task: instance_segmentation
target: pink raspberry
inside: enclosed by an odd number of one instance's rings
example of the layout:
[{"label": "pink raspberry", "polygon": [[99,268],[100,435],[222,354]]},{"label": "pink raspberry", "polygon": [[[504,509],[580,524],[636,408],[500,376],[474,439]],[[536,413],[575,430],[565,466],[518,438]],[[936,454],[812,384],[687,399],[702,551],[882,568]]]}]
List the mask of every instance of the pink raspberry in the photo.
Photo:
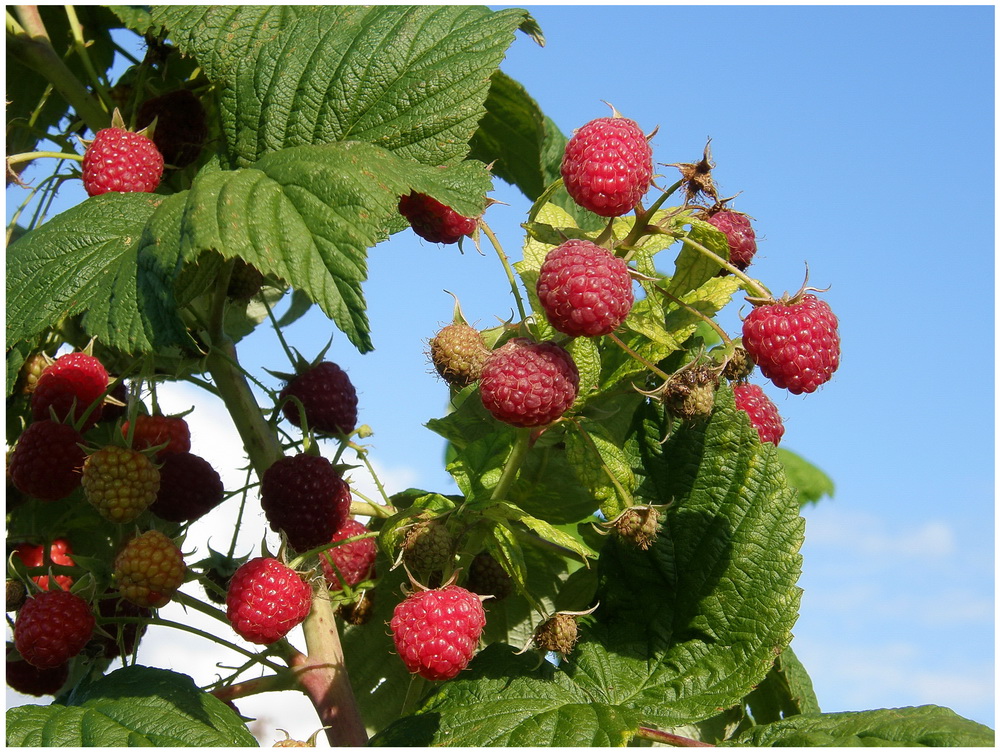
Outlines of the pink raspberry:
[{"label": "pink raspberry", "polygon": [[[31,395],[32,416],[36,420],[49,419],[53,410],[58,420],[79,420],[90,406],[101,398],[109,383],[109,376],[105,368],[97,358],[82,352],[73,352],[61,356],[43,370]],[[81,430],[85,431],[96,424],[101,415],[102,403],[95,404]]]},{"label": "pink raspberry", "polygon": [[[318,557],[330,591],[342,591],[345,584],[353,588],[372,576],[377,553],[377,547],[374,537],[368,537],[332,547]],[[371,532],[365,525],[353,519],[348,519],[332,538],[331,543],[341,542]]]},{"label": "pink raspberry", "polygon": [[154,192],[159,185],[164,169],[164,160],[152,140],[139,133],[128,131],[121,128],[113,127],[99,130],[85,152],[82,167],[83,184],[90,197],[110,192]]},{"label": "pink raspberry", "polygon": [[462,216],[446,205],[424,194],[414,192],[400,198],[398,210],[410,223],[415,233],[426,240],[436,243],[450,244],[458,242],[462,237],[470,235],[476,230],[477,219]]},{"label": "pink raspberry", "polygon": [[266,645],[276,642],[304,620],[311,610],[312,589],[295,571],[273,558],[257,557],[242,565],[233,575],[228,588],[226,601],[227,617],[235,631],[246,640],[254,644]]},{"label": "pink raspberry", "polygon": [[451,679],[465,669],[473,656],[486,621],[486,616],[480,598],[475,594],[455,584],[438,589],[414,592],[396,606],[390,624],[396,649],[409,671],[431,681]]},{"label": "pink raspberry", "polygon": [[839,366],[840,344],[837,319],[827,303],[810,294],[788,300],[756,306],[743,321],[743,345],[763,374],[779,387],[787,389],[794,394],[810,393],[829,380]]},{"label": "pink raspberry", "polygon": [[634,121],[619,116],[598,118],[577,129],[567,144],[561,165],[561,172],[566,190],[577,204],[594,213],[604,217],[614,217],[626,214],[637,205],[650,186],[652,173],[652,150],[645,135]]},{"label": "pink raspberry", "polygon": [[729,261],[741,271],[746,269],[750,264],[757,250],[755,234],[749,218],[745,215],[731,210],[721,210],[704,219],[726,235],[730,250]]},{"label": "pink raspberry", "polygon": [[733,384],[733,390],[736,407],[744,411],[748,414],[751,423],[757,431],[761,442],[770,442],[777,447],[785,431],[781,417],[775,405],[767,396],[759,385],[744,383]]},{"label": "pink raspberry", "polygon": [[483,404],[492,415],[499,420],[519,427],[532,427],[546,425],[561,417],[572,405],[576,398],[579,384],[579,374],[573,359],[565,349],[553,342],[537,343],[525,338],[514,338],[494,352],[484,367],[480,380],[480,393]]},{"label": "pink raspberry", "polygon": [[571,336],[595,337],[608,334],[616,329],[628,314],[634,301],[631,278],[626,263],[605,249],[587,240],[568,240],[549,252],[540,270],[536,290],[548,320],[558,331]]}]

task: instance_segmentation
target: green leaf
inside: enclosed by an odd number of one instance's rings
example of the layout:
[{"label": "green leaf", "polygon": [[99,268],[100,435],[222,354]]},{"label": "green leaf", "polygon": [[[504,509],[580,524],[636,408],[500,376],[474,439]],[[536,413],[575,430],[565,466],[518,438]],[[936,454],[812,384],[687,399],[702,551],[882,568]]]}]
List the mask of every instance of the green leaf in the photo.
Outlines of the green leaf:
[{"label": "green leaf", "polygon": [[577,430],[568,431],[565,438],[567,457],[581,482],[599,503],[601,511],[606,519],[612,519],[633,504],[632,494],[637,487],[636,478],[629,461],[619,444],[602,423],[580,419]]},{"label": "green leaf", "polygon": [[732,745],[763,747],[779,746],[786,747],[824,746],[829,747],[866,746],[991,747],[995,746],[995,733],[992,729],[958,715],[950,709],[931,705],[925,706],[823,714],[802,714],[771,724],[756,726],[728,743]]},{"label": "green leaf", "polygon": [[325,6],[300,16],[260,47],[259,54],[244,55],[237,65],[233,87],[222,92],[222,117],[233,166],[246,167],[268,153],[290,147],[348,140],[368,142],[428,165],[451,165],[463,159],[482,115],[491,75],[502,60],[526,14],[517,8],[494,12],[475,6]]},{"label": "green leaf", "polygon": [[746,701],[756,724],[768,724],[796,714],[821,712],[812,687],[811,679],[789,646],[779,656],[763,681],[747,696]]},{"label": "green leaf", "polygon": [[79,686],[71,693],[65,705],[25,706],[7,709],[7,746],[113,747],[136,746],[235,747],[258,746],[257,742],[235,712],[215,697],[198,689],[190,677],[165,670],[133,665],[114,672],[92,683]]},{"label": "green leaf", "polygon": [[542,520],[529,515],[519,508],[503,501],[496,501],[481,509],[482,513],[489,518],[500,521],[509,521],[519,523],[542,539],[574,552],[580,556],[582,561],[596,553],[577,538]]},{"label": "green leaf", "polygon": [[468,162],[447,170],[426,167],[371,145],[357,142],[344,142],[326,145],[291,148],[267,154],[251,167],[234,171],[205,171],[197,177],[187,196],[180,232],[181,251],[188,263],[209,249],[227,258],[240,257],[264,273],[274,275],[307,294],[362,352],[372,349],[361,284],[367,277],[366,250],[385,237],[385,225],[397,215],[398,197],[414,189],[424,192],[470,215],[480,212],[490,181],[481,164]]},{"label": "green leaf", "polygon": [[[676,261],[675,270],[667,290],[673,295],[680,297],[691,291],[696,289],[715,276],[721,269],[720,265],[698,250],[690,243],[684,242]],[[690,230],[686,237],[709,250],[724,260],[729,259],[729,248],[727,238],[722,232],[706,221],[688,217],[687,221],[690,225]]]},{"label": "green leaf", "polygon": [[784,467],[789,484],[797,490],[800,506],[817,502],[824,496],[833,496],[835,489],[834,482],[828,475],[808,461],[791,451],[784,448],[778,448],[778,455]]},{"label": "green leaf", "polygon": [[278,5],[257,6],[247,5],[172,5],[150,6],[151,22],[168,30],[170,42],[184,53],[195,56],[209,79],[218,84],[224,84],[238,62],[245,58],[257,56],[261,45],[292,24],[302,14],[316,12],[318,6]]},{"label": "green leaf", "polygon": [[525,747],[623,746],[632,738],[640,722],[636,714],[626,708],[607,704],[603,693],[586,691],[550,664],[542,662],[533,654],[515,655],[509,646],[494,644],[483,651],[472,662],[470,669],[444,685],[416,714],[399,720],[380,732],[370,743],[374,746],[392,746]]},{"label": "green leaf", "polygon": [[571,655],[569,665],[585,664],[586,675],[595,674],[589,662],[603,661],[606,684],[615,687],[613,702],[627,702],[647,722],[665,729],[703,720],[739,703],[768,673],[776,656],[790,643],[801,591],[796,585],[801,565],[800,549],[804,527],[793,492],[787,487],[774,447],[756,442],[748,418],[735,408],[730,388],[721,387],[712,416],[699,424],[684,423],[664,445],[665,421],[660,407],[650,404],[636,429],[662,502],[668,503],[656,541],[646,553],[612,538],[604,547],[600,558],[600,607],[591,640],[604,645]]},{"label": "green leaf", "polygon": [[86,200],[25,235],[7,248],[7,343],[29,339],[67,317],[84,313],[81,324],[86,333],[99,338],[104,344],[128,353],[147,352],[170,346],[185,346],[190,342],[169,304],[169,292],[172,282],[163,269],[146,268],[142,285],[137,284],[138,250],[146,224],[164,202],[164,197],[143,193],[109,193]]}]

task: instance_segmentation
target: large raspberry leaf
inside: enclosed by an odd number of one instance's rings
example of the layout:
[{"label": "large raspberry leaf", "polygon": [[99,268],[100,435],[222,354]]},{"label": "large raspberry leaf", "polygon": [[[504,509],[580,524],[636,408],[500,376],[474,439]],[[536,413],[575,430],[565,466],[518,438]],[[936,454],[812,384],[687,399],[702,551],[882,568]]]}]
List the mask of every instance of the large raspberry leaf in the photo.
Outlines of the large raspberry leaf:
[{"label": "large raspberry leaf", "polygon": [[799,714],[770,724],[756,726],[731,741],[732,745],[759,747],[879,747],[925,746],[930,747],[995,747],[995,732],[986,726],[962,717],[950,709],[931,705],[855,712]]},{"label": "large raspberry leaf", "polygon": [[823,471],[799,455],[782,447],[778,449],[778,455],[782,462],[789,484],[797,490],[800,506],[817,502],[825,496],[833,496],[835,489],[835,485],[832,479]]},{"label": "large raspberry leaf", "polygon": [[478,6],[324,6],[298,17],[275,34],[269,29],[256,39],[268,36],[254,55],[244,55],[235,67],[221,99],[222,119],[232,166],[247,167],[267,153],[289,147],[347,140],[366,141],[429,165],[455,164],[467,155],[469,142],[483,113],[490,78],[528,14],[515,8],[493,12]]},{"label": "large raspberry leaf", "polygon": [[256,740],[234,711],[215,697],[198,689],[190,677],[166,670],[134,665],[113,672],[95,682],[78,686],[64,702],[45,706],[29,705],[8,709],[6,717],[6,741],[9,746],[110,747],[150,746],[167,747],[258,747]]},{"label": "large raspberry leaf", "polygon": [[83,314],[81,325],[85,332],[103,343],[126,352],[148,352],[173,346],[186,346],[190,341],[172,307],[172,271],[159,267],[145,268],[143,284],[137,281],[140,239],[148,223],[154,224],[162,206],[176,200],[145,193],[110,193],[89,199],[59,215],[10,244],[7,251],[7,346],[29,339],[67,317]]}]

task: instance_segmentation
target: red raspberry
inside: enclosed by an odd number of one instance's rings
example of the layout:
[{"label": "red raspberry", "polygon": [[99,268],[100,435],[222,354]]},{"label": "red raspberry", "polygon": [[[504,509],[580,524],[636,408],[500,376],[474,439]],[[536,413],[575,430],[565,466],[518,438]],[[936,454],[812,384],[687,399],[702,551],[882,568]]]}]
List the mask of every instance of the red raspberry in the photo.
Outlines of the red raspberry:
[{"label": "red raspberry", "polygon": [[337,364],[323,361],[304,371],[291,380],[280,393],[279,400],[283,401],[282,409],[285,416],[294,426],[301,427],[302,423],[299,407],[295,402],[285,399],[293,396],[302,402],[309,428],[318,433],[348,434],[355,429],[357,422],[357,409],[358,401],[356,391],[348,376]]},{"label": "red raspberry", "polygon": [[787,389],[794,394],[810,393],[829,380],[839,366],[840,344],[837,319],[827,303],[810,294],[787,302],[780,301],[755,307],[743,322],[743,345],[763,374],[779,387]]},{"label": "red raspberry", "polygon": [[307,617],[311,609],[312,589],[295,571],[273,558],[259,557],[246,562],[234,573],[227,592],[227,616],[234,630],[247,641],[257,644],[267,645],[275,642],[283,637]]},{"label": "red raspberry", "polygon": [[608,334],[616,329],[628,314],[634,301],[631,278],[626,263],[603,248],[587,240],[568,240],[550,251],[541,267],[536,286],[536,290],[548,320],[558,331],[571,336],[595,337]]},{"label": "red raspberry", "polygon": [[333,536],[345,523],[349,513],[351,498],[349,487],[329,461],[323,457],[305,454],[283,457],[270,466],[263,475],[261,483],[261,505],[272,529],[276,531],[283,530],[292,548],[300,552],[331,542]]},{"label": "red raspberry", "polygon": [[37,668],[46,669],[57,667],[80,653],[92,636],[96,620],[88,603],[80,597],[67,591],[54,590],[41,592],[28,599],[18,612],[13,632],[15,645],[22,658]]},{"label": "red raspberry", "polygon": [[457,243],[461,237],[473,234],[477,226],[477,219],[462,216],[449,207],[424,194],[414,192],[401,198],[398,207],[399,211],[410,223],[412,228],[417,235],[431,242],[446,244]]},{"label": "red raspberry", "polygon": [[49,420],[41,420],[30,424],[21,435],[11,456],[9,470],[14,487],[25,494],[39,499],[53,501],[67,497],[82,483],[81,469],[87,456],[81,446],[84,440],[81,434],[68,425]]},{"label": "red raspberry", "polygon": [[160,485],[155,500],[149,508],[152,513],[164,520],[175,522],[193,521],[205,515],[221,503],[225,495],[224,486],[220,475],[206,459],[188,452],[164,455],[159,469]]},{"label": "red raspberry", "polygon": [[[6,663],[6,680],[9,687],[22,694],[35,696],[56,695],[69,678],[69,666],[67,662],[48,669],[38,669],[23,659],[13,660],[8,659]],[[7,646],[8,654],[14,648],[13,644],[8,642]]]},{"label": "red raspberry", "polygon": [[156,530],[150,530],[130,540],[117,556],[114,563],[114,576],[122,597],[140,607],[157,608],[164,606],[184,581],[186,569],[182,554],[170,538]]},{"label": "red raspberry", "polygon": [[[332,547],[320,555],[320,562],[330,591],[342,591],[345,584],[353,588],[362,582],[372,577],[377,553],[377,547],[374,537],[369,537]],[[363,524],[353,519],[348,519],[332,538],[331,543],[340,542],[350,538],[370,533],[369,529]]]},{"label": "red raspberry", "polygon": [[[69,419],[76,421],[81,418],[89,406],[99,400],[103,401],[103,395],[109,384],[108,372],[97,358],[81,352],[76,352],[63,355],[42,371],[31,397],[32,416],[36,420],[50,419],[50,407],[61,422]],[[98,403],[89,414],[87,422],[80,430],[85,431],[96,424],[102,413],[102,404]]]},{"label": "red raspberry", "polygon": [[[54,539],[49,548],[49,563],[45,562],[44,551],[42,545],[33,545],[25,542],[18,544],[15,548],[14,553],[27,568],[46,567],[50,564],[69,566],[76,565],[71,556],[72,548],[67,540],[63,538]],[[54,577],[56,583],[62,590],[68,590],[73,582],[73,577],[65,575],[58,575]],[[49,590],[49,575],[32,576],[33,581],[43,590]]]},{"label": "red raspberry", "polygon": [[438,374],[449,384],[459,389],[466,387],[479,379],[484,365],[490,354],[490,350],[486,345],[480,332],[470,325],[462,323],[453,323],[442,328],[429,343],[430,358]]},{"label": "red raspberry", "polygon": [[[131,447],[137,450],[143,450],[165,445],[156,452],[156,458],[161,459],[168,454],[189,452],[191,445],[190,429],[184,418],[175,416],[147,415],[136,415]],[[127,420],[122,427],[122,434],[127,440],[130,424]]]},{"label": "red raspberry", "polygon": [[745,270],[750,264],[757,250],[755,234],[749,218],[745,215],[731,210],[720,210],[704,219],[725,234],[730,250],[729,261],[740,270]]},{"label": "red raspberry", "polygon": [[108,520],[115,523],[127,523],[133,521],[155,501],[160,486],[160,473],[146,455],[138,451],[113,445],[109,445],[90,454],[83,465],[82,484],[88,501]]},{"label": "red raspberry", "polygon": [[82,169],[83,183],[88,195],[92,197],[109,192],[154,192],[159,185],[164,167],[164,160],[153,141],[142,134],[112,127],[98,131],[84,154]]},{"label": "red raspberry", "polygon": [[396,649],[409,671],[431,681],[451,679],[467,667],[474,653],[486,622],[485,612],[477,595],[457,585],[450,585],[439,589],[414,592],[396,606],[390,624]]},{"label": "red raspberry", "polygon": [[652,173],[652,150],[645,135],[634,121],[620,116],[598,118],[577,129],[567,144],[561,165],[561,172],[567,192],[578,205],[602,217],[616,217],[626,214],[637,205],[650,186]]},{"label": "red raspberry", "polygon": [[497,419],[516,426],[529,427],[546,425],[562,416],[572,405],[576,398],[579,382],[579,374],[573,359],[565,349],[552,342],[536,343],[525,338],[515,338],[495,351],[485,365],[480,380],[480,391],[483,404]]},{"label": "red raspberry", "polygon": [[751,423],[757,431],[761,442],[770,442],[777,447],[785,431],[781,417],[775,405],[757,384],[733,384],[733,391],[736,406],[747,413]]}]

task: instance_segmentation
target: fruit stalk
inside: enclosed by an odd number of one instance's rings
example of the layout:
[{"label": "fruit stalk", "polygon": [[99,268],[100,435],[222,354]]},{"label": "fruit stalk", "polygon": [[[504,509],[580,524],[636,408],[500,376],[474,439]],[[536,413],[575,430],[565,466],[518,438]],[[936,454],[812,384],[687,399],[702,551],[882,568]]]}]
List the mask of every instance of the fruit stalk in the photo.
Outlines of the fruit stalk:
[{"label": "fruit stalk", "polygon": [[291,666],[300,670],[299,679],[300,684],[318,712],[321,724],[327,727],[326,732],[329,744],[336,747],[354,747],[365,746],[368,740],[366,731],[351,688],[343,658],[343,651],[329,595],[325,589],[320,589],[313,597],[311,613],[303,624],[309,656],[299,654],[291,659]]},{"label": "fruit stalk", "polygon": [[648,727],[640,726],[636,736],[642,739],[650,740],[654,742],[676,747],[716,747],[712,744],[653,729]]}]

